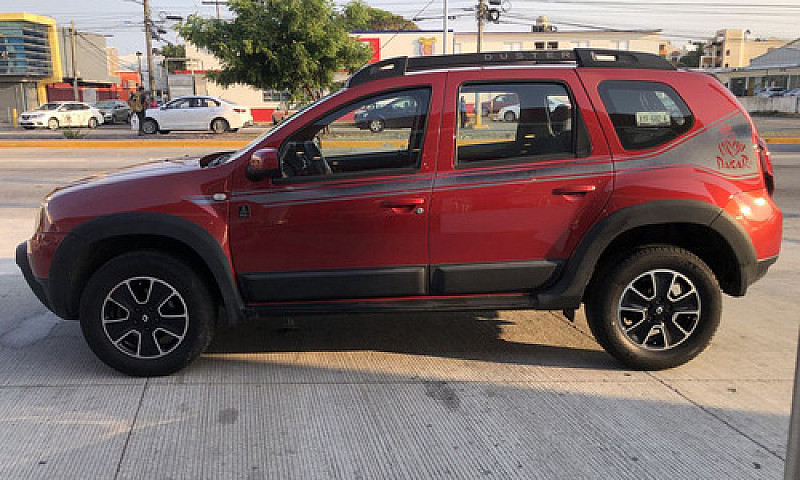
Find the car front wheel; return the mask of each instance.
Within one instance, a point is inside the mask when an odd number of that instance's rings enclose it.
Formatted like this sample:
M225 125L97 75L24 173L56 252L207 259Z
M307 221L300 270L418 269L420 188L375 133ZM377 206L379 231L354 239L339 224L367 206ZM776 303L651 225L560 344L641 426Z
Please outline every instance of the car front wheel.
M93 117L89 119L88 123L88 127L91 129L97 128L97 127L99 124L97 119Z
M80 323L85 338L91 349L104 363L123 373L134 376L157 376L171 374L183 368L196 358L209 344L212 336L216 310L207 287L199 275L184 263L162 253L151 251L139 251L125 254L110 260L91 277L83 293L80 304Z
M59 128L59 121L55 118L50 118L47 125L50 130L55 130Z
M663 246L642 247L602 273L593 281L587 296L586 315L589 326L599 344L616 358L629 367L641 370L660 370L684 364L701 353L709 344L720 322L721 308L721 292L715 276L708 266L697 256L682 248Z
M506 111L504 114L504 120L507 122L513 122L516 120L516 116L514 112L512 111Z

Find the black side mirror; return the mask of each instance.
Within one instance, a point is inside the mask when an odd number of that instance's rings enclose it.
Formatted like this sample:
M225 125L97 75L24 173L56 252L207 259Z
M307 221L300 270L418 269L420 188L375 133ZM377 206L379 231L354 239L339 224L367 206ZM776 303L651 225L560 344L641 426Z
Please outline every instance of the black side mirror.
M251 155L246 171L246 175L250 180L257 181L266 178L276 178L281 176L280 164L277 150L273 148L265 148L254 151Z

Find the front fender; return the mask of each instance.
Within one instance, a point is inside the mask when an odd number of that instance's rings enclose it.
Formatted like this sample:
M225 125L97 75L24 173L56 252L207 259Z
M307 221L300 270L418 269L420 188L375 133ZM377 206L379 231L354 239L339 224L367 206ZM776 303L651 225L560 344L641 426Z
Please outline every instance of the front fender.
M207 231L191 221L172 215L148 212L129 212L100 217L89 220L74 228L64 239L56 251L52 261L48 285L50 303L54 312L63 318L77 319L82 290L92 273L108 258L109 252L119 253L120 244L135 248L137 238L144 246L151 247L162 238L163 242L182 246L203 264L199 267L207 269L217 284L228 315L228 321L235 323L243 317L244 304L237 289L229 257L221 244Z

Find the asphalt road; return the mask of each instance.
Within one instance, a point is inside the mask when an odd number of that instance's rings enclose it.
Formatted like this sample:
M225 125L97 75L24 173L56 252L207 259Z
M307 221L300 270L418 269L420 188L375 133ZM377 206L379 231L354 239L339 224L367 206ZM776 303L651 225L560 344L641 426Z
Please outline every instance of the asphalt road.
M619 367L591 338L581 312L573 325L554 312L499 312L276 318L220 332L208 352L185 371L164 379L132 379L104 367L89 351L75 322L61 321L44 309L29 291L12 260L14 246L30 234L41 197L59 183L140 161L208 149L3 149L0 158L0 478L173 478L310 478L630 478L780 478L784 466L800 307L800 153L775 153L776 200L786 214L782 258L744 299L725 298L722 326L710 349L686 366L663 372L634 372Z

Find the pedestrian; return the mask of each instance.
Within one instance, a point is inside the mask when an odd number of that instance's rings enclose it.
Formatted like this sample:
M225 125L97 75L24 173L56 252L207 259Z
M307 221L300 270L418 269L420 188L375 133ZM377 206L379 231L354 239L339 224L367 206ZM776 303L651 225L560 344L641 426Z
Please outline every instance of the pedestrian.
M145 116L146 104L147 99L143 86L139 86L137 92L131 94L129 101L129 105L132 111L137 116L138 124L138 135L140 136L144 135L143 127Z

